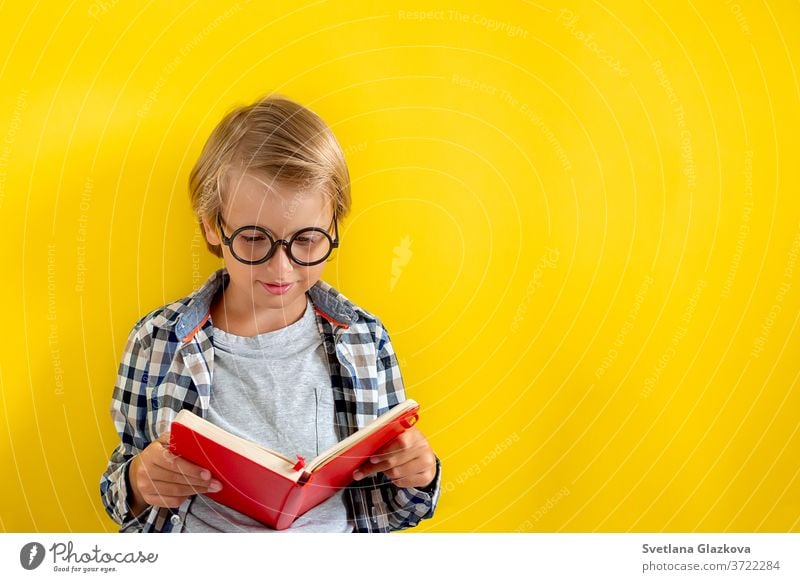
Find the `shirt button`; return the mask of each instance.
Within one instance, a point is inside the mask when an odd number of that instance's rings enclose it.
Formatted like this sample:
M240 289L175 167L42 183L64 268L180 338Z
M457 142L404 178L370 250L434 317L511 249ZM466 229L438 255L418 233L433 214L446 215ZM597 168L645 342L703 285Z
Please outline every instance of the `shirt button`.
M181 521L181 517L177 514L173 514L170 519L171 524L174 525L179 525Z

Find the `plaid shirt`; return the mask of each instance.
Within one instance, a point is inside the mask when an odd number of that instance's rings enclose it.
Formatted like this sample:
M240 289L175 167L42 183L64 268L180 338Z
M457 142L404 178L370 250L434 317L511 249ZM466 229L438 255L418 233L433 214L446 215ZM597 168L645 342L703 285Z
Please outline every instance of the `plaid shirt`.
M111 415L121 441L112 453L107 467L100 480L100 493L107 512L121 527L119 532L181 532L191 497L177 508L149 507L137 516L129 516L127 472L131 459L167 429L177 412L186 407L204 418L209 407L212 384L214 353L209 308L216 293L228 283L229 276L225 268L215 272L201 288L187 297L152 311L136 323L127 340L112 398ZM317 323L329 362L335 405L335 426L340 441L405 399L401 374L387 331L376 317L358 307L326 283L319 281L307 292L315 308ZM432 516L440 493L440 460L436 457L436 476L428 488L399 488L380 472L355 482L346 488L346 496L356 532L384 532L411 527Z

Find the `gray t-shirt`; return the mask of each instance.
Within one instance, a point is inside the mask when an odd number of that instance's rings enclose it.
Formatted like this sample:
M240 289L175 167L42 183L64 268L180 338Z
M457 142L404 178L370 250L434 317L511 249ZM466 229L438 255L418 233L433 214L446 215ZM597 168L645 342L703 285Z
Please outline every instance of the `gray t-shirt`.
M284 328L251 337L237 336L213 327L214 356L214 374L207 420L222 428L291 458L300 455L310 460L338 442L334 424L334 402L327 357L317 326L312 302L308 301L306 310L300 320ZM183 532L268 532L275 531L243 514L222 505L203 495L197 495L190 505L185 521ZM353 530L342 490L300 517L285 532L349 532Z

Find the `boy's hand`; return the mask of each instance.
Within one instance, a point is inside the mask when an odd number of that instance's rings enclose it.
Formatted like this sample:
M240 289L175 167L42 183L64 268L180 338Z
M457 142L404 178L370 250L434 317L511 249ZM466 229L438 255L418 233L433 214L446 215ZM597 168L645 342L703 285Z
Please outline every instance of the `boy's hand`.
M436 472L436 463L435 456L427 440L417 427L412 427L399 435L380 449L358 469L353 474L354 479L358 480L378 472L383 472L396 486L404 488L412 487L421 488L430 484L434 479Z
M213 492L221 490L221 483L212 479L209 471L175 455L168 450L169 432L165 432L133 459L129 467L128 477L131 488L131 513L136 516L148 506L167 507L178 507L189 497L197 493Z

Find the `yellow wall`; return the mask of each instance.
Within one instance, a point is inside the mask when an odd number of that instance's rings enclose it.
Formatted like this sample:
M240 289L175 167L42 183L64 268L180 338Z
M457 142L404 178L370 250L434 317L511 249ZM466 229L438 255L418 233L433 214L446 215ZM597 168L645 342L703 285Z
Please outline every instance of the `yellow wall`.
M129 328L144 312L188 293L220 265L202 246L187 200L187 174L211 128L228 109L272 90L309 105L331 124L345 149L353 181L354 211L342 227L343 245L325 278L385 321L400 357L409 394L422 403L421 427L444 462L444 491L436 517L417 529L431 531L799 531L800 212L797 152L800 148L800 15L795 2L348 2L124 2L83 0L75 3L4 3L0 13L0 205L3 237L5 329L0 364L1 531L114 531L99 501L98 480L117 438L107 411L119 359Z

